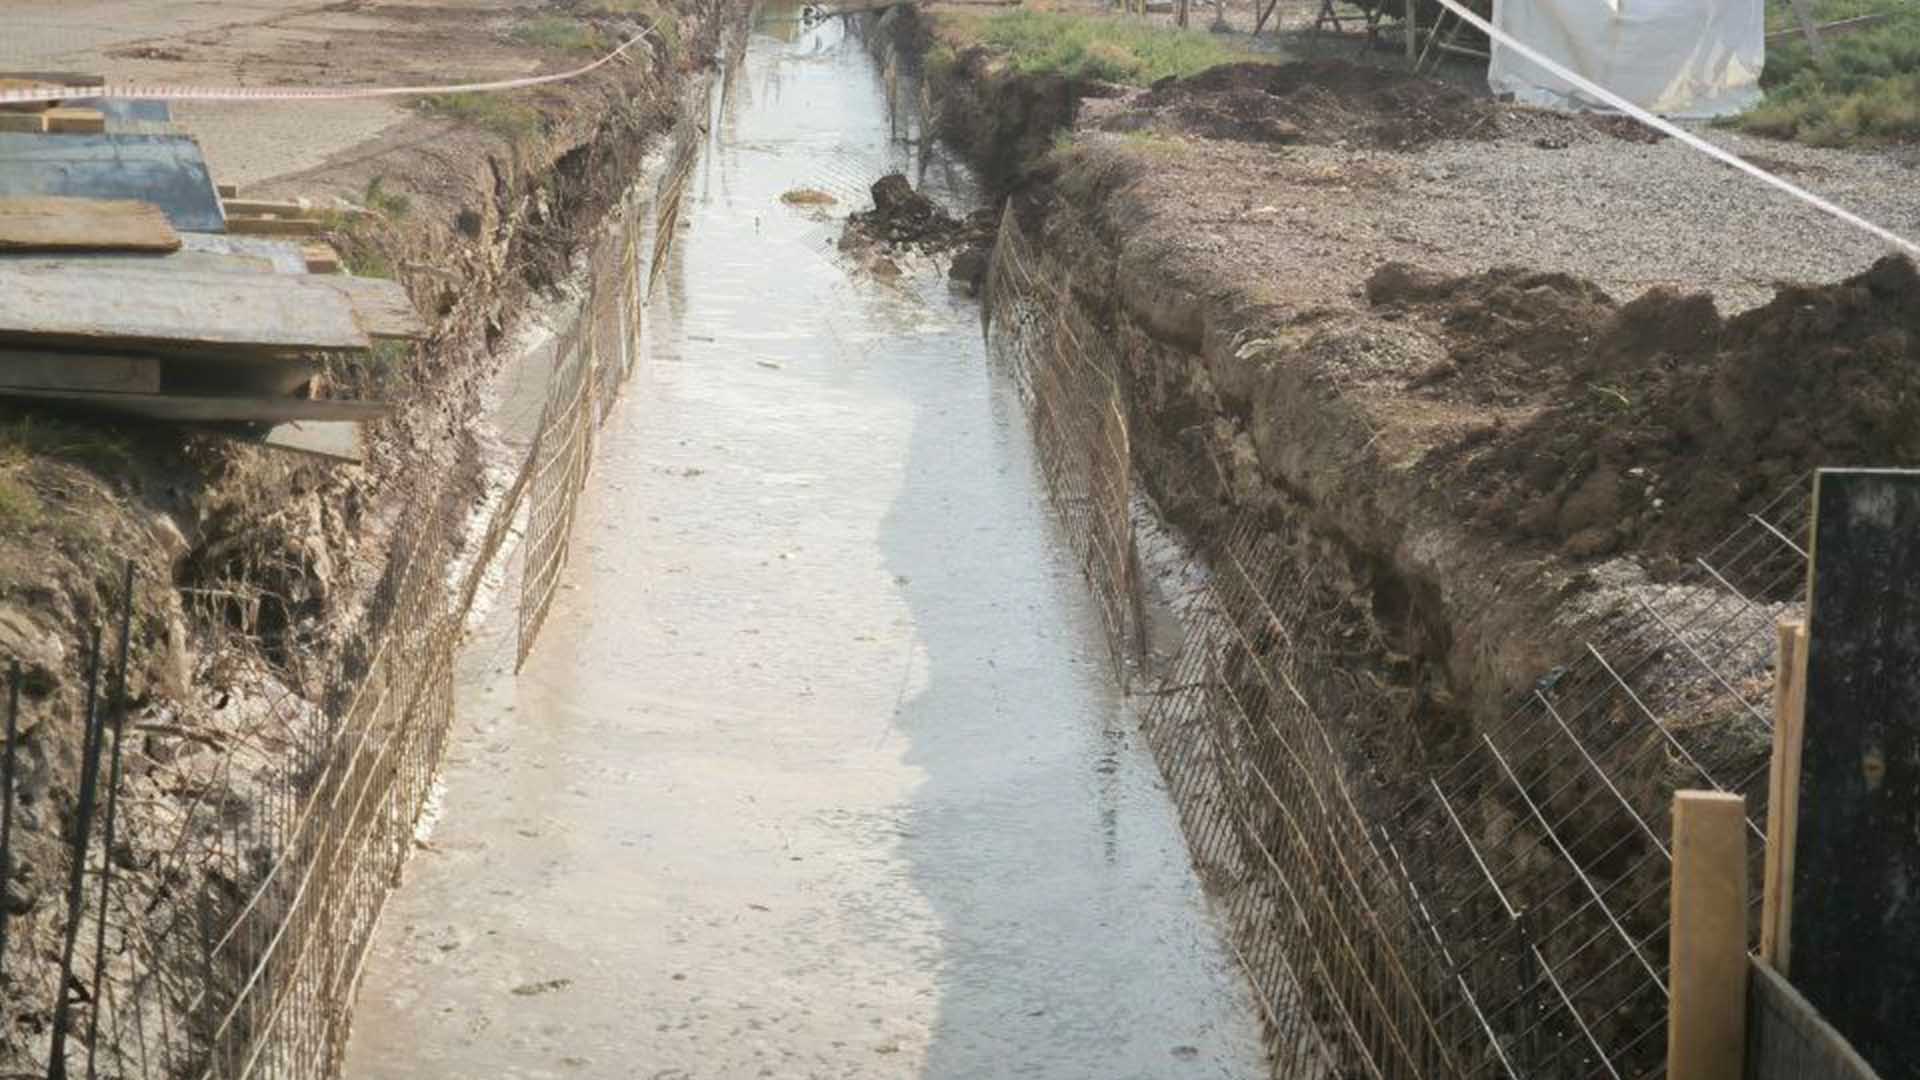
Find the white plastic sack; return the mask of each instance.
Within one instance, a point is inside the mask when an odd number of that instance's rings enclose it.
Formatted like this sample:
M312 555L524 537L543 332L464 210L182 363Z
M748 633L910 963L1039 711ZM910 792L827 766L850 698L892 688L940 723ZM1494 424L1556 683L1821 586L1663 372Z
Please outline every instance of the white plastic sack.
M1765 47L1764 0L1494 0L1494 26L1548 58L1654 113L1680 117L1706 117L1733 114L1757 103ZM1495 38L1488 78L1495 93L1511 93L1524 104L1571 110L1603 107Z

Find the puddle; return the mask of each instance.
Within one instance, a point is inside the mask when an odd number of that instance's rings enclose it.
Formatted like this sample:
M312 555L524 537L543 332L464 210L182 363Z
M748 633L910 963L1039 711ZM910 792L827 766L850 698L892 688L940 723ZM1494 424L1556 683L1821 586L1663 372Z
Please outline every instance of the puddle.
M439 819L389 904L364 977L346 1077L620 1077L1250 1077L1264 1074L1254 1009L1191 872L1175 818L1108 670L1099 622L1045 507L1016 392L985 362L977 309L930 271L888 285L848 276L831 243L873 179L900 170L955 210L975 196L965 169L889 132L914 132L913 118L892 115L874 62L840 19L811 27L786 19L757 31L693 176L682 236L651 317L652 352L603 431L560 594L525 671L512 677L512 603L498 604L462 659L460 715L448 754ZM832 207L784 204L781 194L802 186L834 195Z

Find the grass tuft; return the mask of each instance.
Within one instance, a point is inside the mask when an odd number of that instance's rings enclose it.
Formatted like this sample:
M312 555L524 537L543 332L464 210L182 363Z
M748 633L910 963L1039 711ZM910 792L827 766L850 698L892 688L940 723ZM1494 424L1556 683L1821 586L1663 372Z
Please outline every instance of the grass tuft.
M536 135L542 127L542 115L534 107L504 94L462 92L431 95L420 100L420 107L423 111L479 126L516 142Z
M1219 36L1201 31L1165 29L1130 20L1039 11L1015 11L981 18L955 21L960 33L1005 51L1015 69L1027 74L1055 74L1074 79L1092 79L1143 86L1166 77L1186 77L1222 64L1262 58L1230 47Z
M558 15L541 15L520 23L509 33L513 40L519 43L536 47L559 50L595 51L607 47L604 37L596 27L569 17Z

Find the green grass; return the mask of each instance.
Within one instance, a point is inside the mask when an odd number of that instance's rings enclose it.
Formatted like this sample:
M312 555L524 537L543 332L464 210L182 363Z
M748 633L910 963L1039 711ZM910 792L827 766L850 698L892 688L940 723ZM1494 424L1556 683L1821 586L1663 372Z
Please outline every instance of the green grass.
M597 28L575 19L559 15L543 15L527 20L514 28L510 35L516 42L537 47L560 50L596 51L606 47L605 39Z
M369 180L364 193L364 205L369 209L392 218L404 217L412 207L407 196L385 190L385 175L376 175Z
M1094 79L1143 86L1168 76L1185 77L1219 65L1256 57L1228 47L1218 36L1201 31L1163 29L1127 19L1033 11L1015 11L979 19L968 35L1006 52L1015 70L1030 74L1055 74L1078 79Z
M133 466L133 454L126 441L119 435L90 426L55 418L26 415L0 422L0 469L19 468L35 458L63 459L104 472L123 470Z
M43 507L39 496L24 481L15 470L0 472L0 533L20 534L30 532L43 520Z
M462 92L432 95L422 99L419 105L424 111L479 126L515 141L535 135L541 130L542 118L537 109L506 94Z
M1920 141L1920 10L1892 0L1816 0L1813 17L1820 23L1880 12L1894 12L1893 18L1879 26L1826 39L1826 56L1816 62L1803 40L1794 38L1771 44L1761 82L1767 99L1731 123L1747 132L1825 146ZM1769 5L1769 25L1796 26L1784 2Z

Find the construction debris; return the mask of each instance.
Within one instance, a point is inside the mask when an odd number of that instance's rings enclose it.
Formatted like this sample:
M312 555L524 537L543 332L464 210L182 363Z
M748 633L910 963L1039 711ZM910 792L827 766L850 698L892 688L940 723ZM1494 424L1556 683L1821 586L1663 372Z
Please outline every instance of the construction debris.
M309 201L241 199L233 186L215 187L196 142L172 127L165 104L80 98L0 113L0 397L163 422L216 426L261 445L337 460L359 460L363 443L360 424L389 414L385 402L330 400L321 374L330 359L366 358L377 341L422 339L428 330L403 287L393 281L352 276L325 235L344 214L317 210ZM82 93L99 84L68 74L0 73L0 84L75 86Z

